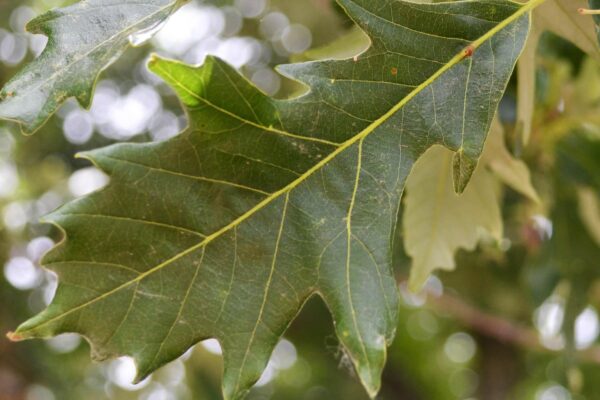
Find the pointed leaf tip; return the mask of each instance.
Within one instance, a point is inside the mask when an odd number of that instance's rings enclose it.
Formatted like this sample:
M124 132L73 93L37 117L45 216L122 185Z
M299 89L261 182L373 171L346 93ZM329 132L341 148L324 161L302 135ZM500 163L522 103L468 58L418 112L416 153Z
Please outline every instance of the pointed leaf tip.
M478 160L477 160L465 155L464 151L462 149L455 153L453 160L454 171L453 175L454 189L457 194L462 194L468 185L478 164Z
M164 58L163 58L159 55L155 53L153 53L149 56L147 64L148 69L152 70L155 65L159 62L165 60Z
M382 371L374 371L370 368L363 368L359 373L360 380L368 395L371 399L375 399L379 392L381 387L381 375Z
M10 341L15 342L19 342L25 340L25 337L15 332L8 332L6 335L6 336Z

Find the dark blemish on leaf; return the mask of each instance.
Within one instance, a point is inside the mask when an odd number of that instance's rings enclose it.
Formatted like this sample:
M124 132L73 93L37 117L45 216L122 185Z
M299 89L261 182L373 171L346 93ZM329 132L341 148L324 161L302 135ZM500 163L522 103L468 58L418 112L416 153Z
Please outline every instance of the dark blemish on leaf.
M395 67L394 66L391 70L391 74L394 76L397 76L398 74L398 69Z

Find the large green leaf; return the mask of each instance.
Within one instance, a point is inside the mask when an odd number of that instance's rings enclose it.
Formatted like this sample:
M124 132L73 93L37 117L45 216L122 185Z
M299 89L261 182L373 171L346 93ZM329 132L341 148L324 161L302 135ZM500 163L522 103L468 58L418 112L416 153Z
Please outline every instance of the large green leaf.
M529 26L528 11L544 0L536 0L524 6L503 0L471 1L421 5L395 0L339 0L340 4L373 41L368 51L350 60L313 62L280 67L283 73L308 85L311 90L299 98L284 101L268 98L220 60L210 58L199 68L154 58L149 67L167 81L181 98L190 119L188 130L165 143L118 145L86 155L111 176L111 184L101 191L67 205L48 218L65 230L65 240L45 258L45 264L57 273L61 282L51 306L10 335L16 340L78 331L89 340L96 360L119 355L134 356L140 379L209 336L219 339L224 351L224 398L240 399L260 376L274 346L308 298L318 293L334 317L336 332L365 387L373 397L378 391L387 348L395 333L398 303L396 285L391 266L392 244L404 182L415 161L431 146L439 143L456 152L454 176L459 190L465 187L475 167L498 104L525 41Z
M48 44L44 52L9 81L0 92L0 119L8 119L20 123L24 131L30 133L40 128L67 98L74 97L86 108L90 105L96 80L101 71L113 62L129 45L130 37L137 34L147 36L157 27L175 10L188 0L87 0L65 8L50 11L29 22L27 26L28 31L48 36Z
M501 123L496 119L493 124L490 132L482 158L483 163L505 184L533 201L537 203L541 203L540 198L532 183L530 171L526 163L514 157L506 147L504 129Z

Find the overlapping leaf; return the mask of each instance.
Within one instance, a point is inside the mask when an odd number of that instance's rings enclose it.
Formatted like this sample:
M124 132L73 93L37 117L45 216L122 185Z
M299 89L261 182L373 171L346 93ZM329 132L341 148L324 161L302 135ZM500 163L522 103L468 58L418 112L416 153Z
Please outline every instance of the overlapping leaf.
M452 155L449 150L436 146L428 151L417 163L407 181L407 193L402 221L405 233L404 244L407 252L412 258L411 272L409 282L410 288L414 291L419 291L431 273L436 269L453 270L456 266L454 259L455 252L459 249L474 250L481 239L488 236L498 241L502 238L503 226L497 183L484 165L479 165L471 182L463 194L457 196L452 185Z
M45 263L59 275L60 283L54 302L43 312L21 326L12 339L46 337L65 332L78 332L88 337L97 360L122 354L135 357L140 379L209 336L219 339L224 351L224 394L227 399L239 399L260 376L276 343L307 299L317 293L331 310L337 334L364 385L373 397L378 391L387 345L394 336L398 303L396 285L391 269L392 239L405 180L415 161L432 145L441 144L455 152L455 179L460 190L464 188L474 169L497 106L527 36L529 7L499 0L420 5L396 0L342 0L338 1L373 41L369 50L355 59L287 65L280 71L310 86L307 95L283 102L265 96L224 63L210 57L200 69L156 58L149 67L172 85L187 109L190 125L183 134L165 143L117 146L89 153L88 157L112 176L108 188L63 207L48 219L65 229L65 241L46 257ZM470 58L463 50L472 43L474 52Z
M187 0L87 0L65 8L50 11L29 22L27 26L28 31L48 36L48 44L41 56L28 65L6 84L0 93L0 118L19 122L25 132L34 132L55 112L66 99L74 96L86 109L90 105L96 80L101 71L109 65L127 48L131 36L155 28Z
M524 162L516 159L510 154L504 143L504 130L499 121L495 118L480 163L474 174L471 182L463 194L457 196L452 187L451 152L439 146L430 149L416 164L407 180L403 214L404 244L407 254L412 257L412 261L409 285L415 291L419 290L434 269L453 270L456 265L454 259L455 252L459 249L473 250L481 240L490 238L500 242L503 232L503 223L500 206L500 181L526 196L533 201L538 202L539 198L532 184L529 169Z

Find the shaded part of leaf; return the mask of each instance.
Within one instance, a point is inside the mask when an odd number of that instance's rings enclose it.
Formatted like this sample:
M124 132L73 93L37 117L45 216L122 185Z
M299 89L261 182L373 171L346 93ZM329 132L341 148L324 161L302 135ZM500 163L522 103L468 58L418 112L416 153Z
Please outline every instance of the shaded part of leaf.
M351 58L367 50L370 45L370 39L365 33L365 32L357 27L353 27L349 31L333 42L318 48L311 49L302 54L293 57L293 62L313 61L317 60L332 59L341 60Z
M471 179L472 175L477 167L478 161L465 156L464 152L459 150L453 157L453 175L454 189L457 194L463 193Z

